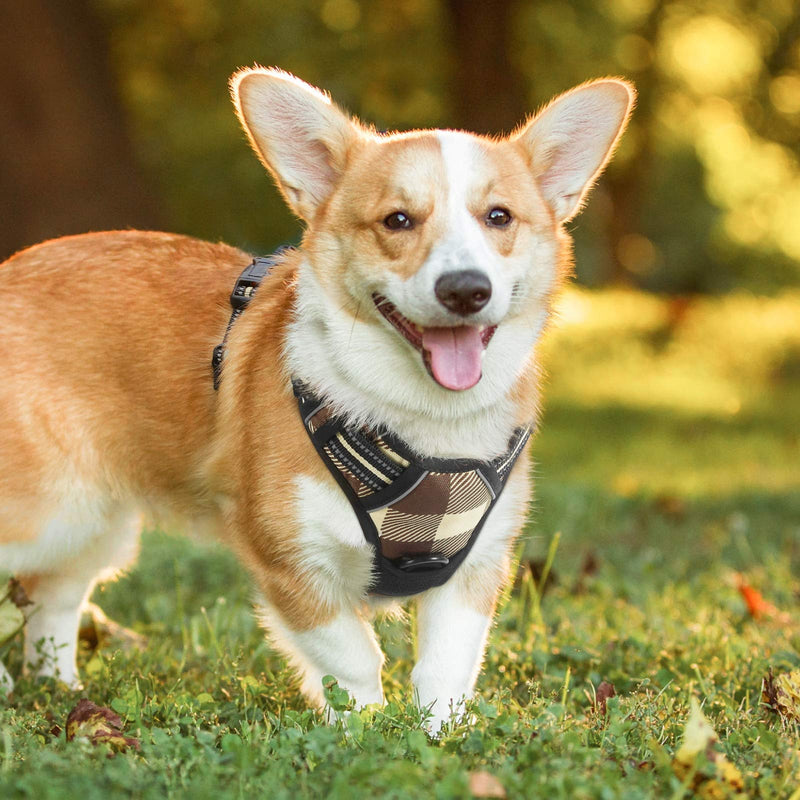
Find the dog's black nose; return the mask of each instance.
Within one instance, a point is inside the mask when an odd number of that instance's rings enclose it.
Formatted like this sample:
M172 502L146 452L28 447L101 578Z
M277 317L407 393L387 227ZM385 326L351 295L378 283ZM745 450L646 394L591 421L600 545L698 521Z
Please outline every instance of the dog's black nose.
M461 316L467 316L477 312L487 304L491 297L492 289L491 282L486 274L474 269L444 273L437 281L435 285L435 294L440 303L450 311Z

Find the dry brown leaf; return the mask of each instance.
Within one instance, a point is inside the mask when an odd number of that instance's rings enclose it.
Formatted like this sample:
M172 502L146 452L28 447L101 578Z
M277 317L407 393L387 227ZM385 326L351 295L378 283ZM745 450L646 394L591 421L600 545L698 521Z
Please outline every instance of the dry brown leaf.
M800 669L774 676L771 667L768 674L762 681L762 699L772 710L788 720L800 722Z
M122 722L119 716L109 708L99 706L84 697L68 715L66 726L66 737L68 742L77 737L87 738L92 744L106 743L115 751L119 752L131 747L137 750L141 747L138 739L125 736L122 730Z
M29 599L25 590L20 581L15 578L11 578L9 581L9 600L20 609L28 606L33 605L33 601Z
M598 686L595 692L594 706L597 713L601 715L605 716L607 712L607 700L617 695L616 690L612 683L604 680Z

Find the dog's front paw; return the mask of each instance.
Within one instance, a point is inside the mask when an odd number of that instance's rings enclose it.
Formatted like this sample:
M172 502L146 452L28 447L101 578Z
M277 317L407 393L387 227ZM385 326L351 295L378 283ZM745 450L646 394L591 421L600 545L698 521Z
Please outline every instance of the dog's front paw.
M472 719L466 708L464 697L457 701L452 699L447 702L440 700L434 701L426 706L420 705L423 716L423 727L431 738L439 739L454 726Z

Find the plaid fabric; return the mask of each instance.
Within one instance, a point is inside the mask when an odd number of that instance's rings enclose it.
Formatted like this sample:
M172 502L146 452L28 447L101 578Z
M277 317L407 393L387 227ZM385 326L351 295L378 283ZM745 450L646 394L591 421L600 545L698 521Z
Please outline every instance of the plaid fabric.
M427 472L409 493L396 502L370 512L370 516L378 532L383 554L391 560L404 556L435 553L451 557L465 545L491 504L492 495L477 469L464 472Z
M378 534L382 554L389 559L433 553L451 557L465 546L492 503L493 493L479 469L448 471L426 471L407 493L368 513ZM391 486L411 463L390 447L382 437L366 429L356 431L340 429L323 444L323 451L359 498L367 498ZM306 425L310 433L316 433L331 417L330 409L322 404L307 417ZM502 476L513 463L526 440L521 439L512 450L499 460L495 467Z

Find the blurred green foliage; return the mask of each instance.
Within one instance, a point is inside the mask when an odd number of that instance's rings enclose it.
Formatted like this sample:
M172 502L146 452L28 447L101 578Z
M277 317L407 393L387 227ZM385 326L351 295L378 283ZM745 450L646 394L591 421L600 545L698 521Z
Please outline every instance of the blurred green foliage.
M626 75L640 87L639 107L611 168L575 226L579 279L592 286L620 280L653 290L684 292L725 290L738 285L762 292L797 283L800 276L800 136L800 11L793 0L590 0L518 2L512 4L508 62L522 78L530 112L555 94L589 78L612 74ZM226 81L235 68L253 64L278 65L328 90L342 106L382 129L454 125L453 93L458 91L459 67L471 54L455 52L451 35L453 4L438 0L288 0L279 3L239 0L93 0L111 33L113 59L141 158L163 196L167 223L174 229L264 252L300 232L245 143L227 98ZM493 89L487 75L487 97Z

